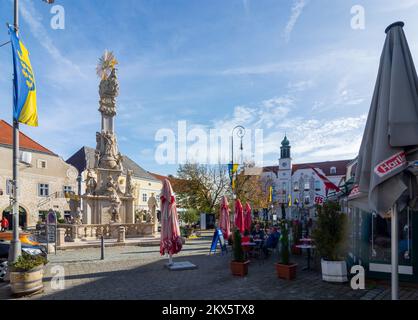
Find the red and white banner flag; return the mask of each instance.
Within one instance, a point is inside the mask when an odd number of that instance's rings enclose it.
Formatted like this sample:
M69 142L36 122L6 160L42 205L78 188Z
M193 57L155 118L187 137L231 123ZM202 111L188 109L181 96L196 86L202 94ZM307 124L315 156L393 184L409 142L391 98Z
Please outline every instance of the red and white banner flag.
M322 174L317 170L313 167L311 167L311 168L323 182L325 184L325 188L327 193L327 195L329 190L334 190L338 192L342 191L340 189L340 188L330 181L327 177Z

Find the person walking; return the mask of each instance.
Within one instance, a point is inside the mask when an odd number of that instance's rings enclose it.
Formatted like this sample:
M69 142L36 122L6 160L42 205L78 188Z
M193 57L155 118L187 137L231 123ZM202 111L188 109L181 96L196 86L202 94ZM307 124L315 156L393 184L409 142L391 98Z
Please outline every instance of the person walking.
M1 231L4 232L8 230L9 228L9 222L7 218L5 217L3 217L1 221Z

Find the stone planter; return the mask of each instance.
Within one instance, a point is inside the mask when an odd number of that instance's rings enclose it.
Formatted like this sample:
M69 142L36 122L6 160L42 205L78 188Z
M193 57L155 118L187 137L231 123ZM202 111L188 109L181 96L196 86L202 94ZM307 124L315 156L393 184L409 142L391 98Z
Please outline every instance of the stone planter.
M276 266L276 271L278 278L284 279L287 280L292 280L296 278L296 276L297 264L285 265L277 263Z
M10 270L10 282L12 294L16 296L23 296L35 293L43 290L43 277L44 267L43 265L28 271L18 271Z
M234 276L240 276L242 277L247 275L248 273L248 269L249 261L241 262L231 261L230 263L230 267L231 271Z
M321 261L322 277L323 281L330 282L334 282L341 283L348 282L347 271L347 265L345 261L327 261L322 259Z

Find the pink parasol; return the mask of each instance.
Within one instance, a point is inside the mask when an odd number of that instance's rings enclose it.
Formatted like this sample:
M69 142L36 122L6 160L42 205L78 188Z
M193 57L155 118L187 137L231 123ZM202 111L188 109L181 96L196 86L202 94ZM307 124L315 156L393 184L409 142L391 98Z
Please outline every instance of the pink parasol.
M246 203L246 205L244 211L244 229L250 231L251 231L252 217L251 215L252 211L251 207L249 203Z
M182 243L180 235L180 231L175 199L171 185L169 180L165 179L162 190L161 197L161 230L160 251L161 255L169 254L170 256L177 253L181 251L182 247Z
M235 225L238 230L242 233L244 232L244 222L243 207L240 200L238 198L235 203Z
M230 211L227 197L225 195L222 199L220 211L220 219L219 226L222 232L225 239L227 240L229 237L231 233L230 228Z

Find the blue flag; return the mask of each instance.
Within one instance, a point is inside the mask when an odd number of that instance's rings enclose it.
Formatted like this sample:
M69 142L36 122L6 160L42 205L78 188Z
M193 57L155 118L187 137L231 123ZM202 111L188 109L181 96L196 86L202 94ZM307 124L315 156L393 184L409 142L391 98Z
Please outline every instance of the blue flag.
M14 120L24 124L37 127L38 125L37 103L36 94L36 88L34 75L29 57L29 53L25 46L19 39L13 26L9 26L9 31L11 36L14 70L14 107L13 114Z

